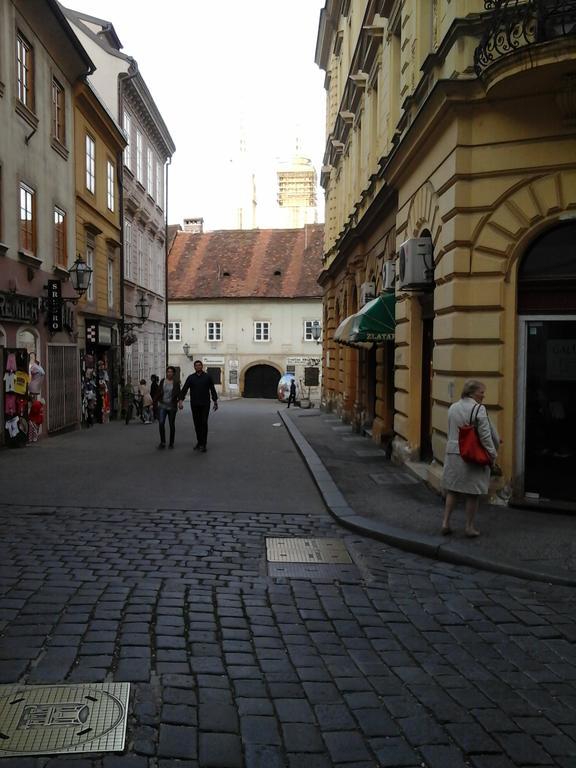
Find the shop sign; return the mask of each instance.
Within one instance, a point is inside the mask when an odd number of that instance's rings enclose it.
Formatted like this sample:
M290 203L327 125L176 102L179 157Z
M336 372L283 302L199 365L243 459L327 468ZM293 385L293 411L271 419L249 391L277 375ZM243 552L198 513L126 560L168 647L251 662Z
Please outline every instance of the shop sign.
M109 345L112 343L112 328L109 326L99 325L98 330L98 340L100 344Z
M556 339L547 341L547 376L548 380L561 381L576 381L576 339Z
M314 387L319 385L319 371L318 367L305 367L304 372L304 385L310 387L314 386Z
M225 359L224 361L224 357L209 356L205 356L203 359L204 364L208 366L209 365L224 365Z
M38 298L4 292L0 292L0 319L4 320L21 322L34 325L38 323L39 315L39 307Z
M304 356L300 357L291 356L287 358L287 365L298 365L319 366L321 362L321 358L305 357Z
M47 325L51 334L61 331L63 326L62 310L61 281L57 280L47 280L48 295L47 310Z

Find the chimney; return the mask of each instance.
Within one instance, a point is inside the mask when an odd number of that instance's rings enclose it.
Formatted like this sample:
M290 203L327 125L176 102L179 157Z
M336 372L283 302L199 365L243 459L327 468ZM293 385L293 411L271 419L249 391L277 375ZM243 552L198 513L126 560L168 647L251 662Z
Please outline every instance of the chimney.
M203 234L203 229L204 221L203 217L195 217L191 218L185 218L184 220L183 231L185 232L197 234Z

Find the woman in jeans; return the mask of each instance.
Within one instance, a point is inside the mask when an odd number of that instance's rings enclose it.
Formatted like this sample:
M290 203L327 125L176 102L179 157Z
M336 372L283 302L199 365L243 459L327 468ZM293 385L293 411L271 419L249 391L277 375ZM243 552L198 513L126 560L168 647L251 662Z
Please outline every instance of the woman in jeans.
M165 422L168 417L170 432L169 448L174 448L175 428L175 420L178 407L178 402L180 398L180 384L175 378L175 368L169 365L166 370L166 377L161 380L157 390L155 399L158 405L158 413L160 438L159 449L164 449L166 445Z

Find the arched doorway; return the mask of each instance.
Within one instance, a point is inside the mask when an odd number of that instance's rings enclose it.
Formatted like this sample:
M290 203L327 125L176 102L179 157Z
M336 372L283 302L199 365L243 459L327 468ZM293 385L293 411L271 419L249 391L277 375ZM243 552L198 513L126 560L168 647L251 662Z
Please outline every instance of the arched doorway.
M517 442L517 475L519 479L519 495L527 501L542 504L556 502L574 504L576 500L576 486L573 481L576 471L576 401L574 397L576 386L576 222L558 226L539 237L528 249L519 267L518 279L519 351L519 410Z
M276 368L271 365L265 364L256 364L246 370L244 378L244 385L243 396L246 398L258 398L275 399L277 396L277 388L280 377L280 373Z

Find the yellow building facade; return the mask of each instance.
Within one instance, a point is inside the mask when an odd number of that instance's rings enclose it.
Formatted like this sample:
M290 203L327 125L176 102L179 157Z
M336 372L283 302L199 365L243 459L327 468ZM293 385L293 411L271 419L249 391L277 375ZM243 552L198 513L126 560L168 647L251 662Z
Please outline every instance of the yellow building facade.
M94 418L105 421L119 412L120 406L118 389L120 384L122 315L121 204L118 174L126 141L123 134L88 82L80 82L74 89L74 136L76 199L76 251L93 270L91 284L85 295L80 299L78 311L78 345L81 353L83 388L91 387L96 391L97 399Z
M576 415L569 393L576 382L576 22L573 4L467 0L327 0L320 17L316 61L326 73L327 140L322 177L326 198L324 265L320 280L324 290L324 398L326 405L388 445L394 460L417 462L421 476L440 488L450 402L457 400L465 379L478 378L486 383L489 414L503 438L500 460L504 475L493 482L493 496L533 504L574 504L576 495L567 481L576 465L569 437ZM361 345L341 335L340 324L381 293L395 298L395 341Z

